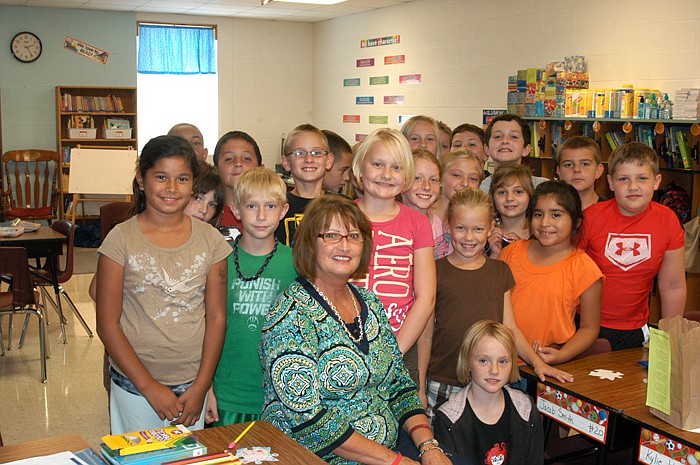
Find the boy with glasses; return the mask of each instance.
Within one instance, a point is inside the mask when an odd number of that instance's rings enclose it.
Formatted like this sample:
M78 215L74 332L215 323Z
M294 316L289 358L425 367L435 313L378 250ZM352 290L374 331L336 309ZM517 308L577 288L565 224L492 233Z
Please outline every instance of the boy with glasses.
M331 169L334 161L333 154L329 152L328 140L321 130L310 124L303 124L293 129L285 138L281 162L285 170L289 171L294 181L294 189L286 194L289 208L275 232L275 237L283 244L292 246L295 231L301 221L306 206L315 198L323 194L323 182L326 171Z

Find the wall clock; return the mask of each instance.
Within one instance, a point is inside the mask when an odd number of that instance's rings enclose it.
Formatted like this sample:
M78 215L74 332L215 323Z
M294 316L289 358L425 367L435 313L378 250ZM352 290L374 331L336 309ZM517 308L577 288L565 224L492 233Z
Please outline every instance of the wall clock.
M14 36L11 42L11 52L14 57L21 62L26 63L32 62L38 59L42 52L42 44L38 36L30 32L25 31L19 33Z

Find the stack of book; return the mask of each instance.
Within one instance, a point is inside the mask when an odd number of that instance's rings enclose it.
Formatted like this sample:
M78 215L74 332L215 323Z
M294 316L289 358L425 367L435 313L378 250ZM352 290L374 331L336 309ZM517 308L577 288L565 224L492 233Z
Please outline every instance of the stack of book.
M203 456L207 453L207 447L197 441L196 437L183 425L178 425L164 428L159 428L102 437L102 442L100 451L105 460L114 465L158 465L162 463Z

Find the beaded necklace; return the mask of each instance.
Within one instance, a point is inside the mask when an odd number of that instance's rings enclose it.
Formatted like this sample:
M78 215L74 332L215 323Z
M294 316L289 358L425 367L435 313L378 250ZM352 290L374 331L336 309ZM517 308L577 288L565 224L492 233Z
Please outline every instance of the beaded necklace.
M233 248L234 258L235 267L238 278L242 281L247 282L257 280L262 274L268 265L277 250L278 245L278 241L275 237L274 245L273 249L268 255L263 263L260 268L254 276L250 277L244 277L240 269L239 257L238 255L240 235L234 240Z
M358 323L357 325L359 329L359 335L357 338L353 336L335 306L315 284L309 281L313 287L330 308L340 323L345 332L355 344L359 344L364 337L364 331L360 312L354 295L349 285L345 285L352 301Z

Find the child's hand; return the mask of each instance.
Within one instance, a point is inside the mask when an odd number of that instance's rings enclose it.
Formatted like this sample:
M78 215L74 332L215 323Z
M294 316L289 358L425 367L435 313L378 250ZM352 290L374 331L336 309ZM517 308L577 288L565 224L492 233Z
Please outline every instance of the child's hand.
M209 389L207 399L207 406L205 416L205 423L211 423L219 421L218 408L218 403L214 393L213 387Z
M198 421L201 415L206 391L201 389L194 384L193 384L178 398L183 402L184 407L180 416L177 420L172 422L171 424L182 424L186 426L192 426Z
M544 382L545 380L545 375L556 379L561 382L573 382L574 380L572 375L564 371L555 368L541 361L533 366L533 370L540 380Z
M496 226L493 231L491 235L488 237L488 241L490 249L490 258L497 259L502 249L502 241L504 234L503 230L500 227Z
M518 241L523 239L516 233L514 232L508 232L503 235L502 239L506 242L513 242Z
M547 364L554 364L558 363L559 359L559 350L553 347L548 347L542 346L541 341L537 340L533 343L533 349L538 356Z
M160 383L156 382L141 392L162 421L166 419L172 421L180 417L184 406L182 401L174 394L170 388Z

